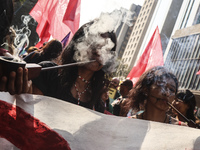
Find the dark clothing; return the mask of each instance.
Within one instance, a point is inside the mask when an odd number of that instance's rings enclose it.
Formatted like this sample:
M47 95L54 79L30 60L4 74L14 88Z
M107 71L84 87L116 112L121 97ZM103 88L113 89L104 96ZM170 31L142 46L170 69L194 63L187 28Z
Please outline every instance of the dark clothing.
M121 106L121 104L123 101L124 100L128 97L124 97L120 96L120 97L113 101L112 105L113 107L113 115L120 116Z
M41 71L40 76L34 79L33 80L33 84L39 89L40 89L45 96L48 96L63 100L74 104L78 104L78 100L73 97L70 91L64 90L61 84L61 78L58 74L58 70L56 69L52 69L54 70ZM52 62L48 61L45 61L38 64L41 65L44 69L44 67L48 67L55 66L56 64ZM91 108L90 103L81 102L81 100L79 105L87 108Z
M38 63L42 61L40 58L40 53L38 52L32 51L34 52L32 52L26 56L23 60L28 63Z

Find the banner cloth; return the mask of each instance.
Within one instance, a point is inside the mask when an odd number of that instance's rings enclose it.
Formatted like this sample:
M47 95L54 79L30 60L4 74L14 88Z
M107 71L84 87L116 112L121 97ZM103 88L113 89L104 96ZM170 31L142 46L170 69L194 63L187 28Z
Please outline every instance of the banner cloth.
M49 131L57 133L55 136L59 136L61 145L64 139L64 147L68 143L70 148L68 149L77 150L139 150L137 149L146 150L164 149L173 150L185 150L200 149L200 130L188 127L167 124L137 119L130 119L130 118L114 116L102 114L79 106L50 97L28 94L24 94L17 96L12 96L5 92L0 92L0 104L7 104L10 105L11 103L14 109L17 104L16 115L16 119L24 114L22 112L29 114L42 125L41 126L49 129ZM2 128L0 128L0 141L1 149L27 149L16 144L16 139L14 146L9 139L10 135L13 139L13 134L10 134L5 138L2 133ZM44 143L42 147L46 146L51 148L51 144L56 140L51 138L48 143ZM33 141L39 137L33 138L27 135L26 139L31 139L31 141L37 145L37 141ZM17 128L20 122L16 122L16 130L27 130L25 125L23 129ZM25 118L24 121L20 121L21 124L27 123ZM0 111L0 117L6 117L2 115L3 111ZM8 115L15 117L11 115L11 111L9 108ZM28 148L29 143L24 141ZM0 109L4 108L3 105L0 105ZM37 132L43 134L41 130ZM45 140L45 135L42 140ZM7 124L8 127L12 125ZM21 137L15 137L18 139ZM33 126L35 127L34 121ZM39 144L38 149L40 149Z

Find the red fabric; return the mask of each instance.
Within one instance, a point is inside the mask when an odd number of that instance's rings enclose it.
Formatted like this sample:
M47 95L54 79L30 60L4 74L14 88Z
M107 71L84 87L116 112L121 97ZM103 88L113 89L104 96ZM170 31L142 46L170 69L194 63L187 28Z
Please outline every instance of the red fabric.
M68 4L68 0L61 0L63 1L57 0L50 0L46 1L42 0L38 0L38 1L34 7L30 12L29 14L38 22L38 25L36 30L40 38L40 42L35 46L40 47L41 47L43 43L48 41L50 37L50 36L61 41L69 32L73 32L72 33L69 38L70 41L74 34L78 29L79 28L80 16L80 0L70 0Z
M21 108L15 105L13 105L4 101L0 100L0 137L2 137L6 139L16 146L17 147L22 150L52 150L71 150L69 143L60 135L38 119L32 116L24 110Z
M139 59L136 65L137 66L134 66L128 75L127 78L130 78L133 82L135 84L141 75L147 70L155 66L163 66L164 64L162 49L160 36L158 27L157 27L152 36L148 44L143 53Z
M104 114L110 115L114 115L113 114L106 110L104 110Z
M80 16L80 8L81 0L70 0L70 2L69 3L63 19L63 22L70 28L72 33L75 34L75 33L78 29L79 28Z

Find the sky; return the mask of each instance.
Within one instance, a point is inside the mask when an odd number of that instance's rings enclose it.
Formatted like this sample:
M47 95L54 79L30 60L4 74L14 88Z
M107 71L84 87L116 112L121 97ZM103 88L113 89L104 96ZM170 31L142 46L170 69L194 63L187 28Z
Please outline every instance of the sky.
M116 9L120 9L122 7L128 9L130 9L131 4L141 5L142 6L144 2L144 0L81 0L81 5L80 22L80 26L85 23L89 22L89 21L94 19L100 16L101 12L111 12Z

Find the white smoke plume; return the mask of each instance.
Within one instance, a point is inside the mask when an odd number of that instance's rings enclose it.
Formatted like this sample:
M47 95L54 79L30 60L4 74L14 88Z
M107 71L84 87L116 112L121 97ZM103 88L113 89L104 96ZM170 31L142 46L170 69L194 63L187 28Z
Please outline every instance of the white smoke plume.
M103 33L112 32L116 29L117 29L121 22L125 22L127 20L126 24L131 25L131 15L132 15L128 10L122 9L120 10L114 10L113 12L109 13L101 13L100 17L99 18L94 20L94 23L90 26L89 26L84 29L85 35L82 39L80 39L76 46L75 46L77 50L75 53L74 58L76 61L87 61L91 59L92 51L93 50L94 50L100 55L99 58L100 62L104 65L103 70L106 72L114 72L118 64L117 60L117 56L116 52L110 50L114 47L114 44L110 38L104 38L100 35Z

